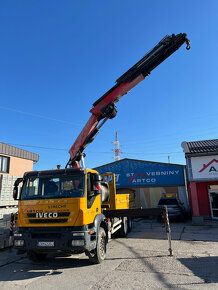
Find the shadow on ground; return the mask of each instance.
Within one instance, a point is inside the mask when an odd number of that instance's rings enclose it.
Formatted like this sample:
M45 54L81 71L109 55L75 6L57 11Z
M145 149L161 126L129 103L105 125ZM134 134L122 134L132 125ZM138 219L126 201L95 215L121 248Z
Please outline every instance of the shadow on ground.
M52 275L57 275L62 274L62 269L71 269L81 267L85 267L92 266L88 259L73 258L59 257L51 257L46 259L42 262L32 262L25 258L18 261L20 262L13 263L0 267L0 281L16 281L35 278Z
M198 257L192 258L179 258L178 260L186 267L190 270L191 270L194 275L197 276L202 279L206 283L218 283L218 266L217 268L218 262L218 256L213 256L215 257L202 257L196 258Z

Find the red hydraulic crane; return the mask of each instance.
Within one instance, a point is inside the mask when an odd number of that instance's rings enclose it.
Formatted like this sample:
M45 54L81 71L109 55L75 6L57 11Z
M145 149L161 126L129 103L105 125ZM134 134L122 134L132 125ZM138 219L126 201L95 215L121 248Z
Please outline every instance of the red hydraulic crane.
M190 42L187 37L186 33L181 33L176 35L174 34L165 36L159 43L140 60L117 80L115 85L107 92L93 104L93 108L90 110L91 116L69 151L70 159L66 166L79 167L79 162L83 155L82 153L87 145L92 142L102 126L107 120L115 117L117 112L115 105L123 95L127 94L130 90L143 80L147 76L149 75L151 71L166 59L185 43L187 44L186 48L190 50ZM102 122L99 124L100 120Z

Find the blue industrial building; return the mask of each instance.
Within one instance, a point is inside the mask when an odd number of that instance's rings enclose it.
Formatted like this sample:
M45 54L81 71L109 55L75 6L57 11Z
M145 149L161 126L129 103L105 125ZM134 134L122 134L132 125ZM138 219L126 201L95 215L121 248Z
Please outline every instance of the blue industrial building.
M136 206L144 207L144 208L157 206L158 202L160 198L163 194L169 194L174 193L184 204L187 210L189 208L186 188L185 181L185 166L177 164L163 163L139 160L129 159L124 159L117 161L95 168L100 174L108 172L113 172L116 176L116 185L118 189L118 192L134 191L135 195L135 200Z

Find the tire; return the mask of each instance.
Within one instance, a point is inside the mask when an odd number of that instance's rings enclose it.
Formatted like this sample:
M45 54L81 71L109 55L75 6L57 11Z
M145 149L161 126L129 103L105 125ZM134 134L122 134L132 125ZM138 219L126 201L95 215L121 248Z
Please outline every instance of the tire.
M105 230L101 227L100 226L98 233L98 237L97 242L96 249L95 249L88 253L89 261L94 264L99 264L104 261L106 254L106 235Z
M128 230L128 221L127 217L124 217L122 221L121 227L117 233L119 237L124 238L127 236Z
M45 253L38 253L32 250L31 250L27 252L27 255L30 260L35 262L39 262L44 260L47 256L47 254Z
M130 217L128 217L128 232L130 233L132 230L132 218Z

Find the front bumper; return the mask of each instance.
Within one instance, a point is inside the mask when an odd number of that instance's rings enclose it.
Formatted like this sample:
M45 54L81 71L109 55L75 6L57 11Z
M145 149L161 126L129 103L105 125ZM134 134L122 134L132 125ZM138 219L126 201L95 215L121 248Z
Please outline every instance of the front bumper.
M169 208L168 212L168 216L172 218L181 217L182 216L182 212L178 210L177 211L173 210L171 211Z
M30 250L34 250L38 252L55 252L60 251L71 252L75 250L90 251L96 247L96 234L89 234L95 232L95 228L89 229L87 225L86 227L58 228L19 228L14 234L14 248L20 250L28 251Z

